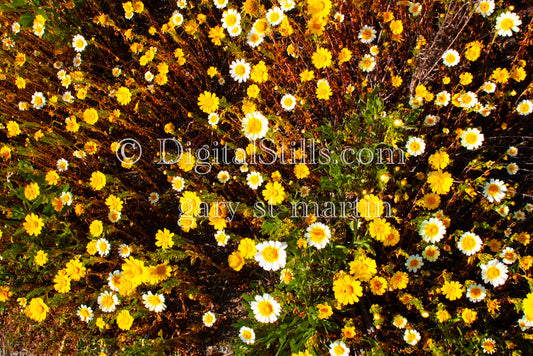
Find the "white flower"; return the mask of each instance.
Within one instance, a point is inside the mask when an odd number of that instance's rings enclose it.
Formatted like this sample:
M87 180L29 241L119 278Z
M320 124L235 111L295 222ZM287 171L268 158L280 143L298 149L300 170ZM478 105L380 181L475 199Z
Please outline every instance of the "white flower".
M238 25L228 28L228 32L231 37L235 37L240 35L242 31L242 27L239 25Z
M295 7L296 4L294 0L278 0L278 2L284 12L287 12L291 10Z
M247 176L246 180L248 185L251 189L255 190L261 186L263 182L263 178L261 174L257 172L250 172Z
M519 103L518 104L516 109L519 114L523 116L529 115L532 111L533 113L533 102L530 100L524 99L526 100L523 100Z
M508 270L507 266L496 259L494 259L485 264L481 264L482 277L483 281L487 284L492 284L495 288L505 283L507 279L508 275Z
M251 71L250 64L246 63L244 59L239 59L241 60L236 60L231 63L230 68L230 73L232 78L236 81L240 83L245 82L247 81L250 75L250 69Z
M97 240L96 244L97 250L101 257L102 256L107 256L110 250L110 244L108 240L104 238L101 238Z
M209 327L213 326L216 320L216 317L214 313L210 312L206 312L203 316L202 319L205 326Z
M446 233L446 229L442 222L437 218L430 218L422 222L419 229L419 233L423 239L425 241L429 243L434 243L438 242L443 238L445 233Z
M65 101L67 103L73 103L74 99L70 91L68 91L64 93L62 97L63 101Z
M187 1L185 0L178 0L177 2L177 6L182 9L185 9L187 5Z
M281 311L281 307L279 303L270 295L265 293L262 296L258 295L255 297L255 301L251 302L251 308L253 312L256 319L257 320L262 323L272 323L276 321Z
M226 7L228 2L228 0L212 0L214 1L214 5L219 9L222 9Z
M251 141L257 140L265 137L268 131L268 121L266 117L256 110L255 112L246 114L242 121L242 125L244 136L248 138Z
M423 265L424 264L422 258L417 254L413 255L410 255L405 264L406 268L411 272L417 272Z
M180 26L183 22L183 15L178 11L174 11L174 12L171 18L172 23L176 26Z
M259 34L256 30L253 29L248 33L247 38L247 44L253 48L255 48L260 45L263 41L264 39L264 35Z
M257 251L255 259L261 267L268 271L275 271L279 269L284 267L286 263L286 249L287 245L285 242L275 241L266 241L256 245Z
M485 298L486 294L486 288L479 284L472 284L467 288L467 292L466 295L469 300L475 303L481 301Z
M179 176L175 176L172 180L171 186L172 184L172 189L178 192L180 192L184 189L185 185L185 182L183 178Z
M518 257L516 252L515 251L512 247L506 247L500 254L500 256L505 264L512 264L516 261Z
M215 233L214 237L217 242L218 246L222 246L222 247L226 246L229 239L229 237L224 230L220 230Z
M68 192L63 192L60 197L60 198L64 205L69 206L71 206L73 198L72 193Z
M447 91L440 91L436 96L435 101L435 105L440 107L442 106L446 106L449 104L451 96L450 95Z
M424 122L427 126L435 126L438 121L439 121L439 117L434 115L426 115Z
M73 59L73 66L75 67L79 67L81 65L82 61L81 59L81 55L78 53Z
M242 326L239 331L239 336L241 339L245 344L253 344L255 341L255 334L254 330L248 327Z
M364 55L359 63L359 67L362 71L366 72L370 72L374 70L376 66L376 61L375 57L369 54L365 54L367 55Z
M130 256L131 252L131 250L128 245L124 244L121 244L118 248L119 256L122 258L126 258Z
M208 121L211 126L214 126L218 124L219 120L219 115L215 113L210 113L208 117Z
M404 341L410 345L415 345L419 341L421 337L419 332L413 329L406 329L404 333Z
M490 93L494 93L497 87L496 88L496 84L490 81L487 81L486 83L485 81L482 87L483 91L490 94Z
M218 179L220 183L224 184L225 183L230 179L230 175L228 171L222 170L224 171L220 171L217 175L217 179Z
M165 303L164 305L165 300L164 296L161 294L153 294L150 290L149 292L145 294L144 293L142 297L144 306L151 311L155 312L159 312L163 311L166 307Z
M494 1L492 0L480 0L478 4L476 11L478 12L484 17L490 16L493 12L495 7Z
M283 12L279 7L276 6L270 9L269 9L266 15L267 20L271 26L275 26L281 23L284 17L285 16Z
M376 37L376 32L374 28L370 26L363 26L360 31L358 35L358 37L361 41L363 43L367 44L372 42Z
M508 11L497 16L495 30L496 28L498 36L512 36L513 32L518 32L520 31L519 27L522 23L519 16L512 12Z
M498 179L492 179L488 182L487 182L484 188L484 194L490 203L496 202L497 203L501 201L505 197L505 193L507 189L504 182Z
M395 315L392 322L395 327L399 329L404 329L407 324L407 319L401 315L397 314L398 315Z
M32 98L31 102L34 108L37 109L41 109L46 104L46 100L42 92L35 92L32 96Z
M469 128L465 130L464 130L461 136L461 145L469 150L471 150L478 149L482 144L484 139L484 135L481 133L479 129L475 128Z
M114 293L107 291L105 291L100 294L97 299L98 304L101 310L108 313L110 312L114 312L119 302L118 298Z
M416 137L412 137L407 141L406 146L406 148L408 153L413 156L418 156L424 153L425 147L425 143L422 138Z
M16 34L20 31L20 27L21 28L19 23L18 22L14 22L11 27L13 33Z
M436 261L440 255L440 251L438 247L434 245L428 245L426 247L422 253L422 255L427 261L432 262Z
M414 17L419 16L422 10L422 5L418 3L415 3L411 2L409 6L409 11Z
M85 305L81 305L78 309L77 314L80 318L81 320L86 322L87 323L91 322L90 321L93 317L93 312L91 308Z
M296 105L296 99L293 95L289 94L285 94L281 99L281 106L282 106L284 110L289 111L293 110Z
M473 92L469 91L460 95L458 99L460 105L463 109L467 109L474 108L478 103L477 94Z
M149 195L148 199L152 205L153 204L154 204L158 202L159 200L159 194L157 192L153 192Z
M350 350L342 340L338 340L336 341L331 343L329 347L329 350L330 356L348 356L350 352Z
M118 286L121 278L122 278L122 275L120 270L116 270L113 272L109 273L108 280L108 284L111 289L112 290L118 292L119 290Z
M62 158L58 160L56 165L58 170L60 172L68 170L68 161Z
M464 232L457 243L457 247L464 255L471 256L480 251L483 244L482 240L478 235L471 232Z
M321 222L316 222L310 225L309 225L304 236L307 240L310 245L316 247L317 249L321 249L325 247L329 241L331 237L331 232L329 227Z
M87 44L87 43L83 36L78 34L74 36L72 42L72 46L76 52L81 52L86 48Z
M149 71L147 71L144 76L146 81L149 82L151 82L152 81L154 77L153 73L152 73Z
M241 17L239 13L234 9L228 9L230 10L225 10L222 16L222 24L223 28L229 29L233 27L238 26L240 25Z
M442 56L443 62L446 66L450 67L455 66L459 63L460 59L460 55L457 51L453 49L449 49L444 52Z

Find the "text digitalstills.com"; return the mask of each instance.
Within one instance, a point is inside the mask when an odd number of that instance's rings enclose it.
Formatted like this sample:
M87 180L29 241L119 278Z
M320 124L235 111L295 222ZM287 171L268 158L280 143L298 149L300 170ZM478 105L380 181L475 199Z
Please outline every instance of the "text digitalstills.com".
M221 144L216 141L210 145L204 145L195 149L184 147L182 143L175 138L158 138L159 146L158 159L154 164L177 164L182 158L191 161L184 164L194 164L194 172L198 174L206 174L210 172L213 165L228 165L245 163L250 165L294 164L321 165L336 164L366 166L373 164L380 165L405 164L405 152L400 148L392 148L385 145L375 145L373 149L366 147L360 148L346 147L338 152L333 151L312 139L308 140L304 139L293 141L288 149L279 151L273 148L269 140L264 139L254 142L257 151L262 153L258 155L239 155L239 149L230 148L227 144ZM125 162L133 164L139 161L143 154L143 149L139 141L131 138L126 138L119 142L116 152L116 156L120 162Z

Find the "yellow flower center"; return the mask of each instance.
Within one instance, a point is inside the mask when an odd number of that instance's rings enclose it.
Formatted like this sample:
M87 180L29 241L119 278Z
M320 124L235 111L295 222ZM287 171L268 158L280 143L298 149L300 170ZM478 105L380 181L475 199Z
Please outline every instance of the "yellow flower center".
M334 353L337 355L343 355L345 351L345 349L340 345L336 345L334 348Z
M236 25L237 21L237 17L235 15L231 14L226 17L226 24L228 27L232 27Z
M84 42L83 39L80 38L76 40L76 47L78 48L82 48L84 46Z
M101 303L104 308L111 308L114 304L114 300L112 296L110 295L106 295L102 298Z
M248 340L252 339L252 333L248 330L244 330L242 334L242 335L244 339Z
M456 57L455 54L451 53L449 53L445 58L446 62L449 63L453 63L456 61Z
M280 13L274 12L272 14L271 12L270 18L270 22L274 23L278 21L280 17L279 14Z
M488 12L490 8L490 4L487 2L482 2L479 7L481 12L486 13Z
M277 248L270 246L266 246L262 251L262 255L266 262L271 263L278 261L279 257L279 252Z
M158 305L162 304L160 299L159 296L155 295L152 295L147 298L148 303L154 306L160 306Z
M474 249L476 245L476 241L475 240L472 236L468 235L464 237L461 244L463 249L466 251L470 251Z
M439 227L435 224L429 224L425 227L424 231L427 236L432 237L436 236L437 235L439 231Z
M475 299L479 298L482 294L482 292L480 288L473 288L470 293L471 297Z
M496 195L500 192L500 188L499 187L497 184L492 184L488 186L487 192L490 196L494 196Z
M310 232L310 240L316 243L321 243L326 237L326 233L323 228L318 227L314 227Z
M509 18L506 18L502 20L501 25L501 29L505 31L511 30L514 26L514 22L513 19Z
M371 39L373 34L373 31L370 29L364 29L361 35L363 39L363 40L367 41Z
M247 129L250 133L251 134L259 134L262 130L263 126L262 121L257 118L253 117L248 121L247 125Z
M465 136L465 140L468 145L472 145L476 143L478 137L476 133L472 132L468 132Z
M237 75L241 77L245 75L246 71L246 70L245 66L241 64L242 65L238 65L235 69L235 72Z
M263 301L258 304L258 309L259 313L263 316L270 316L274 311L274 309L272 305L269 301Z
M524 102L519 105L518 111L521 113L525 113L529 111L530 109L530 107L528 103Z
M418 152L421 148L420 143L415 141L410 144L410 150L414 152Z
M490 280L494 280L498 278L501 274L501 272L499 268L495 266L491 266L493 267L489 267L486 272L487 278Z

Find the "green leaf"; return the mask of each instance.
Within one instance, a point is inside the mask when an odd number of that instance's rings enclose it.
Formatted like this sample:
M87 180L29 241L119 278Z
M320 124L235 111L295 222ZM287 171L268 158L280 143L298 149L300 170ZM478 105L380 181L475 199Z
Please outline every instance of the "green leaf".
M15 7L20 7L26 5L26 0L12 0L11 3L12 6Z

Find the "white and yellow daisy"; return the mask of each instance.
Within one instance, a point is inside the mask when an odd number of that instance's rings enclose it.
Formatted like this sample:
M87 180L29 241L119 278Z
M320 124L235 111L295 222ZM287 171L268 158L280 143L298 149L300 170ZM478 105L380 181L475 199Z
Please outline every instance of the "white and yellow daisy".
M62 96L63 101L67 103L72 103L74 102L74 98L71 92L70 91L66 91Z
M230 36L230 37L234 37L239 36L242 32L242 27L239 25L235 26L234 26L227 29Z
M472 256L481 250L483 243L481 239L477 234L470 232L464 232L457 243L457 248L464 254L468 256Z
M144 306L151 311L158 313L166 309L166 305L164 304L165 300L164 296L161 294L154 294L150 291L149 291L142 296Z
M268 241L257 244L256 247L257 251L255 255L255 259L264 270L271 271L269 270L275 271L279 269L284 267L286 263L286 251L287 245L285 242L275 241Z
M506 154L510 156L510 157L514 157L517 156L518 152L518 149L514 146L510 146L506 152Z
M460 57L459 53L455 50L453 49L449 49L444 52L442 56L443 63L447 66L450 67L456 66L460 61Z
M371 55L376 56L379 54L379 47L375 45L374 45L370 47L370 51L369 49Z
M40 109L45 106L46 102L46 100L42 92L35 92L32 96L31 104L32 102L32 104L35 109Z
M176 26L180 26L183 22L184 18L182 14L178 11L174 11L171 17L171 20L172 24Z
M530 100L524 99L526 100L523 100L519 103L518 104L516 109L519 114L520 115L525 116L531 114L533 111L533 102Z
M271 26L275 26L280 24L285 16L283 12L279 7L276 6L268 10L266 16L267 20Z
M374 70L376 66L376 61L375 57L369 54L365 54L361 59L359 63L359 67L362 71L366 72L370 72Z
M228 171L224 170L222 170L217 174L217 178L219 182L223 184L227 182L230 178L230 175Z
M15 34L16 34L20 31L21 27L19 23L18 22L14 22L11 27L12 32Z
M444 236L446 232L446 229L443 223L437 218L430 218L422 222L419 229L419 233L423 239L425 241L429 243L435 243L440 241Z
M228 29L240 25L241 17L241 15L234 9L228 9L223 12L222 17L222 27Z
M482 348L484 353L490 354L494 354L496 351L496 343L494 339L490 338L484 338L482 342Z
M187 6L187 1L185 0L178 0L177 2L177 6L182 9L185 9Z
M116 308L116 307L119 303L118 297L112 292L108 291L104 291L98 296L97 301L99 306L102 311L107 313L114 312Z
M422 253L422 255L427 261L432 262L436 261L440 255L440 250L437 246L433 245L428 245L424 250Z
M493 12L495 8L495 4L493 0L480 0L478 4L476 11L482 15L483 17L487 17L491 15Z
M117 67L116 67L112 69L112 75L115 77L119 77L121 74L121 68Z
M157 192L153 192L149 194L148 199L151 204L156 204L159 200L159 194Z
M428 126L435 126L438 121L439 121L439 117L434 115L426 115L425 119L424 120L424 124Z
M497 88L496 84L490 81L485 81L481 88L484 92L491 94L489 93L494 93Z
M289 111L293 110L296 105L296 99L293 95L289 94L285 94L281 99L281 105L284 110Z
M178 176L174 176L171 183L172 187L172 189L178 192L180 192L184 189L185 185L185 181L182 177Z
M255 301L251 301L251 308L253 312L256 319L257 320L262 323L272 323L276 321L281 312L281 307L279 303L269 294L265 293L266 294L255 296Z
M500 254L500 256L505 264L512 264L517 261L518 256L515 250L511 247L506 247Z
M479 284L471 284L467 289L466 295L469 300L474 303L482 301L485 298L486 294L486 288Z
M108 276L108 285L112 291L118 292L119 290L118 286L119 286L120 279L122 278L122 275L120 270L115 270L114 272L110 272Z
M310 225L309 225L304 236L307 240L309 245L316 247L317 249L321 249L325 247L329 241L331 237L331 232L329 227L321 222L316 222Z
M399 314L395 315L392 321L392 323L395 327L399 329L403 329L406 327L407 323L408 322L406 318Z
M108 220L109 218L110 222L115 223L119 221L121 217L121 212L113 210L111 210L108 214Z
M144 76L145 80L148 82L152 82L152 81L154 78L154 74L149 71L147 71Z
M72 42L72 46L76 52L81 52L86 48L87 44L87 43L83 36L79 34L78 34L74 36Z
M72 204L73 198L72 193L68 192L63 192L60 197L61 200L65 206L69 206Z
M484 188L484 194L487 199L490 203L496 202L497 203L501 201L505 196L505 192L508 190L504 182L498 179L492 179L488 182L487 182Z
M254 190L258 189L262 184L263 182L263 178L260 172L250 172L247 176L246 180L249 187Z
M214 313L210 312L205 312L202 318L202 319L205 326L209 327L213 326L216 320L216 317Z
M122 258L126 258L130 256L131 252L131 251L130 247L126 244L121 244L118 248L118 252L120 257Z
M266 117L256 110L255 112L249 113L242 119L242 125L244 136L248 138L251 142L265 137L268 131L268 121Z
M496 24L495 29L499 36L512 36L513 32L518 32L520 31L519 27L522 23L519 16L512 12L508 11L501 14L496 18Z
M296 2L293 0L278 0L278 2L284 12L287 12L291 10L296 6Z
M259 46L263 41L264 39L264 35L258 33L256 30L253 29L248 33L247 38L247 44L253 48L255 48Z
M346 345L343 340L338 340L334 342L332 342L329 346L329 352L330 356L348 356L350 352L350 348L346 346Z
M461 145L469 150L471 150L478 149L482 144L484 139L484 135L481 133L479 129L475 128L469 128L465 130L464 130L461 136Z
M228 2L228 0L212 0L214 1L214 5L219 9L222 9L226 7Z
M406 145L406 149L409 154L413 156L418 156L423 154L425 150L425 143L423 139L418 137L412 137L407 141Z
M245 61L244 59L239 59L241 60L236 60L231 63L230 68L230 73L232 78L236 81L240 83L245 82L249 79L250 75L250 64Z
M239 336L241 339L245 344L253 344L255 341L255 334L254 330L248 327L242 326L239 331Z
M492 284L495 288L505 283L507 279L508 275L508 270L507 266L496 259L494 259L485 264L481 264L481 272L483 281L487 284Z
M81 55L78 53L73 59L73 65L74 67L78 67L80 66L82 62Z
M56 164L58 171L62 172L68 170L68 165L69 165L67 160L62 158L58 160Z
M363 43L367 44L373 42L373 41L376 37L376 31L373 27L369 26L363 26L360 31L358 35L358 37L361 41Z
M417 344L421 337L419 332L413 329L407 329L406 331L405 329L404 335L403 337L405 342L410 345L414 345Z
M228 241L229 241L229 235L223 230L219 230L221 231L217 231L214 235L215 240L217 241L217 245L222 247L226 246Z
M422 10L422 6L420 3L416 3L412 2L409 5L409 11L414 17L419 16Z
M416 273L423 265L424 264L422 258L417 254L409 256L409 257L405 263L406 269L410 272Z
M464 93L463 93L459 96L458 100L460 104L460 106L464 109L470 109L475 107L478 103L477 94L473 92L469 91Z
M514 162L509 164L506 167L507 172L511 175L515 175L519 169L518 165Z
M93 313L92 308L89 307L85 305L80 305L80 306L77 311L77 315L79 316L81 320L87 322L85 323L89 323L91 319L92 321L93 315Z
M220 119L218 114L214 113L210 113L208 117L208 121L209 125L214 126L218 124L219 120Z
M108 240L104 238L99 238L96 243L97 251L100 255L101 256L103 257L108 255L110 250L110 244Z
M449 104L451 96L450 95L447 91L442 91L438 93L435 98L435 105L441 107L446 106Z

